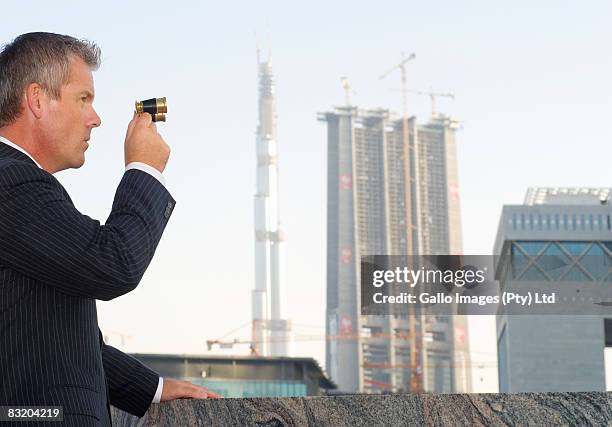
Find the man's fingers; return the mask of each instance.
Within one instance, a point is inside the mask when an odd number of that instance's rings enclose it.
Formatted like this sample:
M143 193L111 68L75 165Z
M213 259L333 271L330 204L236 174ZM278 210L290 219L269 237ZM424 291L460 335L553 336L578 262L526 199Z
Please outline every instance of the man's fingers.
M207 390L202 387L196 386L192 384L190 384L188 392L189 393L189 397L200 399L205 399L207 396Z
M161 401L166 401L183 398L202 399L215 398L215 399L224 397L205 388L186 381L179 380L165 379L162 394Z
M222 396L205 388L200 386L192 385L191 396L189 397L201 399L212 398L221 398Z
M152 121L152 117L149 113L145 112L138 115L137 124L137 126L149 127L151 125Z
M133 118L128 125L127 133L126 135L126 139L129 139L132 133L136 127L148 127L153 129L157 133L156 123L152 121L152 116L148 113L140 113L134 112Z
M126 139L129 138L136 124L137 120L137 114L138 113L134 112L132 120L129 122L126 135Z

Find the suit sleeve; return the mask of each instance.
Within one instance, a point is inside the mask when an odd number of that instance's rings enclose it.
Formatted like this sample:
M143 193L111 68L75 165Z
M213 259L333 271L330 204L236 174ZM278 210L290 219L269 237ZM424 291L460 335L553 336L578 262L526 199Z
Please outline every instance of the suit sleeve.
M0 258L17 271L70 295L106 300L112 299L133 290L139 283L154 254L175 203L168 191L153 177L139 170L126 171L116 191L111 213L104 225L79 212L69 199L64 189L53 176L29 164L17 163L2 168L0 175Z
M122 410L137 416L142 417L148 409L152 401L157 389L159 381L159 375L136 359L126 354L111 346L105 344L101 338L102 355L104 368L109 394L110 404Z

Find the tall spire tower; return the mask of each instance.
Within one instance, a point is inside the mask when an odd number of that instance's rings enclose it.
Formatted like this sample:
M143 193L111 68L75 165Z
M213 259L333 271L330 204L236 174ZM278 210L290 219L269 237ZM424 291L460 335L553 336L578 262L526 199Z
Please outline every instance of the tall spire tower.
M270 55L263 62L257 49L257 60L259 83L259 97L258 102L259 118L256 134L257 174L257 191L254 198L255 232L255 288L252 292L252 353L264 356L290 356L291 338L291 323L284 318L282 292L282 248L283 236L279 219L276 109L275 102L275 86Z

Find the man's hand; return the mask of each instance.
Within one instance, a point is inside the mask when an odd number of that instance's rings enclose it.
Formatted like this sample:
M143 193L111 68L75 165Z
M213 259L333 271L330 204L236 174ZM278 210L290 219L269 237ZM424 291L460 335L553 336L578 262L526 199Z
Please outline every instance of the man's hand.
M187 381L183 381L164 378L161 401L167 401L182 398L204 399L211 398L221 398L222 396L216 393L210 391L205 388L193 384Z
M134 112L134 116L128 125L125 142L125 165L134 162L139 162L144 163L156 169L161 172L165 169L170 153L170 148L163 139L157 132L156 125L152 120L151 114L147 113L138 114Z

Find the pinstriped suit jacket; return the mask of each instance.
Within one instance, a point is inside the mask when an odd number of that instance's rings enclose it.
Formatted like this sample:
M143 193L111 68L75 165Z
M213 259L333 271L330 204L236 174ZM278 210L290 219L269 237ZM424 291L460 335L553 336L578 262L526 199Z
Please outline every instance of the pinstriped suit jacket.
M117 189L111 213L104 225L78 212L64 188L52 175L39 168L24 154L0 142L0 405L62 405L67 425L110 425L109 403L135 415L142 416L150 405L158 385L159 376L139 362L103 342L97 323L96 299L109 300L129 292L137 286L152 258L175 203L168 191L152 176L139 170L130 170L125 173Z

